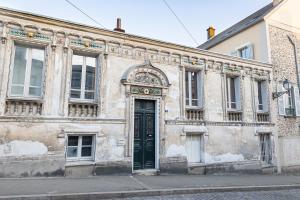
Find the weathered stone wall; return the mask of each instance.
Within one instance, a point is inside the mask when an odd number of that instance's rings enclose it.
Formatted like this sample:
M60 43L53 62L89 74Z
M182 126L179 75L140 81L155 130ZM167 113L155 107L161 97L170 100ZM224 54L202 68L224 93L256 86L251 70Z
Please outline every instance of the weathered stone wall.
M300 46L299 33L298 35L292 32L273 26L269 26L270 41L271 53L271 58L274 69L274 80L273 91L276 91L276 83L285 79L286 78L292 82L293 84L297 84L296 58L295 57L294 48L289 38L290 37L292 41L296 43L298 64L300 61ZM298 117L286 117L278 115L278 104L276 100L274 100L273 103L274 122L276 123L276 129L278 130L279 142L279 155L281 164L283 167L283 171L288 167L298 166L299 169L300 161L300 153L299 148L295 144L299 142L300 136L300 128L299 130L300 118Z

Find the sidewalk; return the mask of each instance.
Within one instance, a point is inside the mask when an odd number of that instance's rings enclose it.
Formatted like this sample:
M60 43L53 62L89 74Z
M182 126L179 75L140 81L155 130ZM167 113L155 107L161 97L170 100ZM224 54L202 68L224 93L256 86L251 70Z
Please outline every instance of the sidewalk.
M226 191L226 188L231 191L250 190L262 190L294 188L300 188L300 176L261 175L245 175L219 176L175 175L166 176L162 175L160 176L101 176L85 178L19 178L6 178L0 179L0 199L7 199L11 197L27 196L27 199L35 199L41 195L42 199L52 199L58 199L62 195L67 195L63 199L90 199L92 194L99 195L104 198L115 197L135 196L137 194L146 196L148 191L148 195L167 194L197 192L212 192L213 190Z

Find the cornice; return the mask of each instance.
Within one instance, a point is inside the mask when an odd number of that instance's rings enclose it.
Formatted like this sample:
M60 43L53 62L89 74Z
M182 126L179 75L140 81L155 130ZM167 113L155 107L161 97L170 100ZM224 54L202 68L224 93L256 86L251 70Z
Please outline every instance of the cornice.
M157 48L165 48L169 51L175 51L171 54L183 54L181 55L194 54L189 56L197 56L201 57L205 59L210 59L214 58L216 62L224 62L225 59L227 63L228 62L233 62L237 65L249 65L259 67L267 68L272 69L272 64L264 63L253 60L247 60L218 53L186 46L167 42L126 33L122 33L96 27L59 19L49 17L35 14L27 12L19 11L6 8L0 7L0 15L13 18L14 20L19 19L26 20L30 22L34 22L43 24L48 25L56 26L56 29L69 29L71 33L67 33L65 35L72 34L72 31L78 31L85 32L87 35L92 33L98 35L99 37L104 36L111 37L114 41L106 41L111 43L115 42L117 44L122 42L122 44L126 45L131 42L137 43L141 45L149 45L153 46ZM98 37L94 39L100 40ZM55 31L59 33L59 30Z

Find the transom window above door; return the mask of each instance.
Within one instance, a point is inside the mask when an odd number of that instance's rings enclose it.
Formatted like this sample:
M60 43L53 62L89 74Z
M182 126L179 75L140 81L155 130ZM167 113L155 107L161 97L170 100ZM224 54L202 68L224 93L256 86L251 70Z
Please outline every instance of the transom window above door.
M14 49L13 69L11 79L11 83L9 95L12 97L42 97L42 91L43 75L44 67L45 53L44 49L33 48L19 45L16 45Z
M202 82L201 81L201 71L186 71L185 75L185 79L186 97L186 106L191 107L201 107L202 100L201 89Z
M94 57L85 56L81 55L73 55L72 60L72 73L71 86L70 97L71 99L84 100L91 100L91 101L95 99L96 79L96 73L97 59Z

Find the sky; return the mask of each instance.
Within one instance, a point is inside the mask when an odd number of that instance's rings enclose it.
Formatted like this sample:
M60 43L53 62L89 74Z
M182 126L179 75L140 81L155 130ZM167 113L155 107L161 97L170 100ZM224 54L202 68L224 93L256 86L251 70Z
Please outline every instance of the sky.
M271 2L273 0L166 0L169 5L184 24L196 40L196 42L191 38L164 3L163 0L69 0L101 24L107 29L112 30L116 25L116 18L120 17L122 20L122 28L128 33L183 45L195 47L203 43L207 40L207 36L206 29L212 24L216 29L217 34ZM100 26L74 8L64 0L0 0L0 6L21 10L67 20L100 27Z

